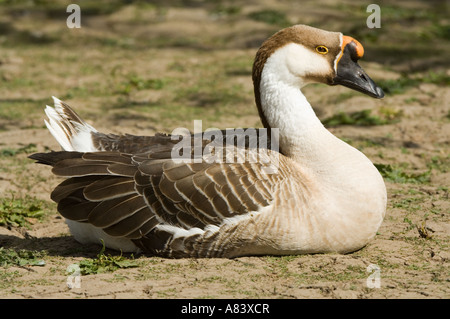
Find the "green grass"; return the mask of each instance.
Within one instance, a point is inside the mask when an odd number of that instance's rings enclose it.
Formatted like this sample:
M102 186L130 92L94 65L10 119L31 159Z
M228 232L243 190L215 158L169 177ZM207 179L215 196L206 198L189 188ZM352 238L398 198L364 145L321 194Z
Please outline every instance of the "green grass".
M381 6L382 14L383 18L389 19L394 21L398 21L399 19L404 20L412 21L425 20L435 20L438 12L435 12L435 10L418 10L415 8L409 8L397 5L384 4Z
M0 120L6 120L12 122L16 122L23 129L27 123L22 123L22 119L28 119L32 113L37 114L37 110L42 111L42 106L45 102L34 101L30 100L7 100L3 101L0 101Z
M17 290L13 287L19 282L21 282L17 279L21 277L21 275L18 270L12 271L8 269L0 269L0 289L11 289L12 292L15 292Z
M381 87L386 94L394 95L397 94L403 94L409 89L416 87L423 83L429 83L442 86L446 86L450 85L450 76L443 72L433 72L431 71L422 76L417 76L413 77L411 76L403 75L398 79L381 79L377 80L377 84Z
M42 251L32 251L23 249L19 250L9 249L5 249L4 247L0 247L0 267L21 266L44 266L46 262L42 259L46 256L46 252Z
M247 76L249 79L252 73L253 57L254 56L250 56L246 55L244 56L239 56L235 58L228 60L226 60L223 67L227 76Z
M122 82L119 86L117 93L122 94L128 95L135 90L146 90L144 89L160 90L164 88L170 80L164 79L145 79L140 77L136 75L131 75L127 80Z
M212 15L222 17L234 17L238 16L241 13L242 9L240 6L232 5L225 5L219 2L219 4L214 7L210 12Z
M340 94L334 97L332 102L338 104L349 99L353 97L361 95L359 94L361 93L354 91L349 91L341 93Z
M415 212L422 209L422 207L420 204L424 203L424 198L419 196L420 197L412 197L404 198L394 202L392 205L393 208L400 208L406 210L410 212ZM409 219L406 218L404 221L409 223Z
M434 22L430 27L426 28L420 33L420 37L423 39L430 40L438 38L441 38L446 40L450 40L450 24L445 24Z
M9 198L0 198L0 226L27 227L29 227L34 220L43 221L46 216L50 211L46 202L35 198L36 197L27 196L24 198L15 198L13 195Z
M342 125L369 126L390 124L397 122L402 115L402 112L386 108L381 108L379 112L381 115L372 115L372 110L368 109L360 111L352 112L339 112L336 114L321 121L325 126L330 127Z
M427 164L428 169L434 169L440 172L441 173L446 173L450 171L450 155L445 156L447 157L441 156L432 156L430 160Z
M117 256L107 255L105 253L105 246L103 246L96 258L92 259L91 258L80 261L78 265L80 268L81 275L89 275L103 273L113 272L118 269L138 267L138 265L134 258L130 259L126 258L121 255Z
M422 184L430 182L430 178L431 170L426 171L422 173L412 173L406 172L404 168L398 165L392 166L388 164L374 164L379 171L382 176L388 181L395 183L402 183Z
M253 12L248 15L249 18L256 21L278 26L282 27L286 27L290 25L291 23L284 13L276 10L265 9L267 10L262 10Z
M246 99L242 94L242 87L240 84L236 84L226 87L221 87L214 85L204 85L206 84L201 82L196 85L190 86L192 87L181 88L177 94L176 101L181 104L187 104L198 107L228 106L242 102Z
M35 143L30 143L20 148L6 148L0 149L0 158L5 157L11 157L15 156L19 154L28 154L32 153L37 152L37 148Z

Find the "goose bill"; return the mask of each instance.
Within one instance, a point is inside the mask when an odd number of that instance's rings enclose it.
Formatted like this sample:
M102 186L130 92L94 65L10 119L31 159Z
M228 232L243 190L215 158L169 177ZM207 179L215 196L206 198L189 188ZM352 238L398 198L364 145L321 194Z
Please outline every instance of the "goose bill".
M337 64L337 74L333 81L332 85L337 85L339 84L368 95L375 98L384 98L384 91L377 85L357 63L358 55L356 51L356 45L352 42L345 46L342 56Z

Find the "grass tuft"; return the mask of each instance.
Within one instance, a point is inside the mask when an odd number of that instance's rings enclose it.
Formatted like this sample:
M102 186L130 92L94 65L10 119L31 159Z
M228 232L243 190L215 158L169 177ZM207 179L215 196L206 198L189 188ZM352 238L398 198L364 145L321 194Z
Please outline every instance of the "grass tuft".
M383 108L379 111L380 115L372 115L372 110L368 109L349 113L344 112L340 112L330 117L323 120L322 122L325 126L330 127L342 125L370 126L378 125L382 125L394 123L398 121L402 114L402 112L397 110L392 110L387 108Z
M138 90L147 90L145 89L159 90L163 89L167 85L168 80L164 79L144 79L138 76L133 75L128 79L122 83L117 91L117 93L121 94L128 95L133 91Z
M24 198L17 198L17 199L13 196L10 198L0 198L0 226L28 227L36 221L42 221L46 215L47 209L45 201L39 200L35 198L28 196Z
M0 149L0 158L3 157L10 157L18 155L23 153L28 154L32 153L37 152L37 149L36 144L32 143L31 143L17 149L9 148Z
M382 176L388 181L395 183L403 183L422 184L430 182L430 178L431 170L421 173L414 174L405 172L401 167L394 166L394 167L388 164L374 164L379 171Z
M45 266L45 261L41 258L45 257L46 253L42 251L32 251L21 249L23 250L5 249L4 247L0 247L0 266L5 268L11 266Z
M129 268L137 267L138 265L134 259L127 259L121 255L117 256L107 255L104 253L105 249L105 246L103 242L103 247L95 259L88 259L82 260L79 264L81 275L86 275L97 274L102 273L113 272L118 269Z

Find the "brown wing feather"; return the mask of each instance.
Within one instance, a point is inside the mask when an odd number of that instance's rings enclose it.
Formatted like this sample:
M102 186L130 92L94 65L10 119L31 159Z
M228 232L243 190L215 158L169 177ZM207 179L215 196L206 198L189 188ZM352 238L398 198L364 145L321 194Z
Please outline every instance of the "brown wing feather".
M72 177L76 176L99 175L108 175L110 174L107 169L109 163L104 161L87 161L82 158L75 158L71 159L66 159L59 162L54 165L52 172L58 176Z
M90 213L88 217L88 221L92 224L97 227L104 228L109 227L116 224L120 221L126 218L131 216L140 210L146 207L146 204L142 197L138 194L132 194L117 198L116 198L102 202L93 209Z
M103 179L98 176L91 176L87 176L79 177L72 177L67 179L58 185L54 190L51 195L51 199L57 203L70 195L74 192L79 189L83 189L92 183L97 181L101 181Z
M70 220L78 221L83 222L88 221L89 213L100 203L94 202L86 201L84 197L81 188L70 195L60 200L57 207L62 216Z
M135 181L126 176L120 176L118 177L112 177L104 178L99 180L91 181L90 184L84 187L84 195L87 200L94 201L102 201L124 196L127 195L136 193L135 185Z
M104 229L105 232L112 236L120 237L124 236L130 239L136 239L142 236L143 226L147 223L153 225L150 229L156 226L159 222L157 219L148 207L144 207L130 216L120 221L115 224Z
M52 199L58 202L58 209L64 217L78 221L88 222L113 236L124 236L133 240L144 248L154 251L162 249L173 237L155 226L165 224L187 229L194 227L203 229L208 225L220 225L224 219L257 210L262 207L269 205L272 200L272 186L281 176L263 175L263 163L196 163L176 162L170 158L170 150L173 146L173 142L161 136L153 141L155 146L151 151L134 155L112 151L84 153L70 152L56 152L32 155L40 162L54 166L53 171L56 175L69 177L52 192ZM110 149L115 145L110 135ZM134 138L127 135L128 140ZM102 140L104 147L106 142Z

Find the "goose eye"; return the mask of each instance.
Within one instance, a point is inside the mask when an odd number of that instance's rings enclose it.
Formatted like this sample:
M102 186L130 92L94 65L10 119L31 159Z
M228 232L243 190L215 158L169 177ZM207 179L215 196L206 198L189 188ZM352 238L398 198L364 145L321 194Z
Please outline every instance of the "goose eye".
M320 54L327 54L328 52L328 48L322 45L320 45L316 47L316 52L318 52Z

